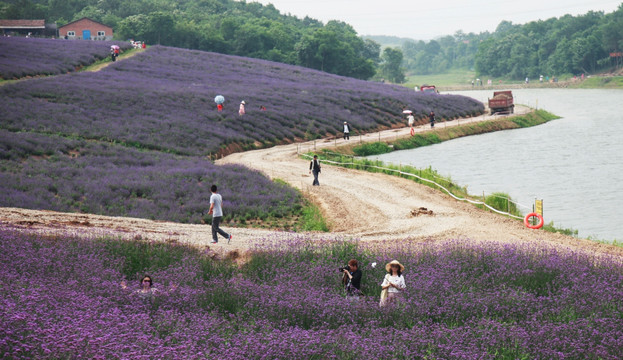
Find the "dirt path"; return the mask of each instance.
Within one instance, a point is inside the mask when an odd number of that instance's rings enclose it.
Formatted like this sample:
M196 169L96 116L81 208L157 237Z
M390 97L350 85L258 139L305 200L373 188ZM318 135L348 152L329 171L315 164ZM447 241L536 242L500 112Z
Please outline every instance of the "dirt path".
M233 154L217 161L217 164L237 163L262 171L271 178L279 178L302 190L304 194L319 205L332 226L332 234L315 234L320 237L337 236L360 239L364 241L385 241L411 239L418 241L434 241L460 238L471 241L526 242L530 243L545 242L574 250L581 249L593 252L614 254L623 257L623 248L557 234L528 229L520 222L476 208L469 204L455 200L440 191L397 177L324 165L320 177L321 186L311 187L312 177L308 172L309 162L299 157L297 153L348 143L342 139L319 141L279 146L266 149ZM209 225L192 225L150 220L82 214L73 214L0 207L0 223L34 231L50 233L72 231L86 236L108 234L125 238L146 238L157 240L186 242L224 252L249 249L253 241L269 237L290 235L258 229L223 228L234 235L231 245L222 242L210 247L211 234ZM409 136L409 128L401 128L351 138L350 142L374 141ZM437 127L449 127L470 122L482 121L491 118L482 116L477 118L463 119L438 124ZM424 207L433 211L433 215L411 216L411 210ZM416 132L430 131L429 125L417 127ZM524 107L517 107L516 111L521 114L530 110Z
M299 157L296 153L337 146L348 142L341 139L277 146L272 148L233 154L217 161L217 164L236 163L262 171L272 178L279 178L300 189L321 207L332 227L332 233L365 241L377 241L400 240L407 238L424 241L444 240L454 238L465 238L474 241L527 242L548 242L573 248L578 247L623 255L622 249L572 237L528 229L520 222L476 208L472 205L455 200L441 192L406 179L387 175L324 165L319 178L321 186L311 186L313 178L309 173L309 161ZM352 137L350 141L375 141L409 136L409 128L384 131L360 137ZM463 119L437 124L440 128L481 121L486 118ZM422 207L433 210L433 215L411 216L411 211ZM429 125L417 127L416 132L430 131ZM530 110L525 107L517 107L517 113L525 113Z

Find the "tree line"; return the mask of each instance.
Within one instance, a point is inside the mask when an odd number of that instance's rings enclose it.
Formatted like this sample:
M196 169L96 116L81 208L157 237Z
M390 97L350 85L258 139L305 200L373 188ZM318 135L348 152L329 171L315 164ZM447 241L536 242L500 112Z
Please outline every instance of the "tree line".
M56 22L58 26L86 17L113 27L118 40L134 39L156 44L258 58L307 67L341 75L362 79L370 79L381 69L389 69L377 42L362 39L350 25L339 21L330 21L326 24L308 17L300 18L287 14L282 14L271 4L265 5L255 2L224 0L106 0L19 0L15 1L0 1L0 18L11 19L31 19L44 18L48 22ZM400 63L393 66L399 68Z
M590 73L609 69L622 64L621 58L611 57L610 54L621 52L623 48L623 3L616 11L608 14L593 11L577 16L566 15L559 18L535 21L521 25L506 21L502 21L493 33L483 32L478 34L459 31L454 34L425 42L405 39L382 37L370 37L384 43L398 42L404 56L402 65L407 72L418 75L423 75L446 72L451 69L474 69L479 76L503 77L513 79L536 78L541 75L556 76Z

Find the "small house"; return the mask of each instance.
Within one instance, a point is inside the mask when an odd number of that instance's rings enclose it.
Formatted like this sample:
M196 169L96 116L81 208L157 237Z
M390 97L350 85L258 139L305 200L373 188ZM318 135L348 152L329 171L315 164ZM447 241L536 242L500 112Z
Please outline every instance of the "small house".
M45 20L16 20L0 19L0 29L3 34L11 35L12 34L18 35L35 36L44 36L46 28Z
M58 28L59 37L67 39L101 40L112 40L113 36L113 28L88 18L82 18L82 19L74 21Z

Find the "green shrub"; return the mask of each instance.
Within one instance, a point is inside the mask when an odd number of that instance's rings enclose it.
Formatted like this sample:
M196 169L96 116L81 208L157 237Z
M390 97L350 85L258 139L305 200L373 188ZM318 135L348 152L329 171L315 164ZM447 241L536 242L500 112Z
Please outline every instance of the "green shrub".
M381 142L375 142L371 143L367 143L356 146L353 148L353 152L358 156L367 156L383 154L391 152L393 149L387 143Z

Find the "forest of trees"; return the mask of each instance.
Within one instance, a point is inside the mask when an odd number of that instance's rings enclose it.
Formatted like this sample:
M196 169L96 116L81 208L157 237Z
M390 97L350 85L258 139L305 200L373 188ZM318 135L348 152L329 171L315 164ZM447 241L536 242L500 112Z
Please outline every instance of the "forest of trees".
M479 76L501 77L514 79L535 78L542 74L552 77L572 74L591 73L608 69L622 65L622 58L610 58L610 53L623 51L623 3L616 12L605 14L599 11L577 16L567 15L542 21L535 21L522 25L513 24L507 21L501 21L494 33L484 32L477 34L459 32L426 42L386 36L370 36L369 38L385 45L399 48L403 54L403 67L409 74L422 75L444 73L451 69L474 69Z
M258 58L299 65L341 75L364 79L374 76L380 61L380 45L370 40L363 40L350 25L339 21L330 21L326 24L307 17L300 19L294 16L281 14L273 5L264 5L254 2L223 0L25 0L9 1L0 1L0 19L44 19L48 22L56 22L58 26L86 17L113 27L118 40L134 39L144 41L150 44L157 44Z
M591 73L619 65L609 54L623 50L623 3L614 13L592 12L576 16L569 15L517 25L507 21L501 22L493 33L466 34L461 31L428 42L381 36L362 39L350 25L340 21L330 21L326 24L307 17L302 19L286 14L282 14L273 6L252 2L224 0L19 0L12 1L0 0L0 19L44 19L62 25L86 16L115 28L115 38L123 40L132 38L152 44L158 44L259 58L303 66L341 75L364 79L375 77L398 83L404 82L404 71L417 75L442 73L452 69L474 69L478 75L518 79L569 74ZM379 42L387 44L393 40L393 44L382 51Z

